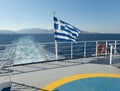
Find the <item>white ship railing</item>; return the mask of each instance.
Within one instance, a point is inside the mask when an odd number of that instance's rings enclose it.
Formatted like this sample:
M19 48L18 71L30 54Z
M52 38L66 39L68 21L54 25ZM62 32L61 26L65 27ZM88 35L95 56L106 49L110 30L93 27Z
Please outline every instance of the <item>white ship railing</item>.
M112 43L108 44L110 45L110 65L112 65L112 64L120 67L120 47L117 46L120 46L120 43L114 42L116 43Z
M10 66L10 61L12 57L12 55L10 55L14 52L10 51L5 50L7 51L4 50L0 51L1 56L0 59L0 91L7 91L5 90L10 91L10 89L12 85L11 78L11 74L10 70L12 70L10 68L11 64Z
M13 57L11 61L11 65L12 63L17 64L22 64L36 62L41 62L57 60L68 59L81 58L92 57L96 57L97 55L96 48L97 44L100 42L101 42L105 45L107 50L103 53L100 55L97 56L101 56L106 56L110 54L110 45L108 44L113 44L114 42L114 47L119 53L120 49L120 46L116 45L119 43L120 43L120 40L101 40L97 41L78 41L77 44L72 44L69 42L58 42L57 52L58 54L57 53L57 58L56 60L55 50L56 52L55 48L55 44L54 42L40 43L30 43L22 44L24 43L16 44L11 44L7 45L9 44L0 45L0 49L1 51L6 50L7 53L7 50L13 50L14 48L15 52L13 54L12 52L12 57ZM7 54L3 55L3 53L0 53L0 56L4 56ZM117 52L115 51L114 51L115 53ZM110 64L112 64L111 62Z

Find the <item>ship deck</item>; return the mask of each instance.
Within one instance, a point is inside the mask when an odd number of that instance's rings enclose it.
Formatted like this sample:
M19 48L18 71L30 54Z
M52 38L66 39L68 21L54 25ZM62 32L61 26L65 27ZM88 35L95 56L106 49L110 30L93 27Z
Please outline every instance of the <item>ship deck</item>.
M104 57L100 56L102 57L94 57L88 58L74 59L58 61L49 62L39 63L30 64L15 66L11 67L10 71L12 72L11 80L12 82L12 91L46 91L50 91L49 89L45 89L44 87L51 83L56 81L60 79L61 79L80 74L82 75L83 74L117 74L120 76L120 69L116 67L109 65L109 57ZM5 76L0 76L0 78L4 77ZM58 91L60 90L56 90L54 91Z

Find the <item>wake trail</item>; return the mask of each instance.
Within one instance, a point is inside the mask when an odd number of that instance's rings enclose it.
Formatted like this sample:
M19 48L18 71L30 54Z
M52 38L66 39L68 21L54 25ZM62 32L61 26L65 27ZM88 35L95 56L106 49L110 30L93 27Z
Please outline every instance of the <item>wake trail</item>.
M13 64L22 64L26 63L39 62L51 60L55 60L55 54L53 54L53 53L46 50L45 49L44 47L46 46L42 44L37 44L34 42L34 38L31 36L27 36L19 38L16 42L15 40L14 43L19 44L15 46L15 50Z

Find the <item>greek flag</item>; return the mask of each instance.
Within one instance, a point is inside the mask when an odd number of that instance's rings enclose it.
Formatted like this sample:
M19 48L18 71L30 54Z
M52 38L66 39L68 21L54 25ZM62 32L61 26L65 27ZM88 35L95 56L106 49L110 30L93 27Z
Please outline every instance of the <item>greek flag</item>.
M65 22L61 20L58 20L55 16L54 18L54 22L55 36L55 40L58 41L65 41L76 42L79 34L80 32L81 31L77 28L73 26L72 25Z

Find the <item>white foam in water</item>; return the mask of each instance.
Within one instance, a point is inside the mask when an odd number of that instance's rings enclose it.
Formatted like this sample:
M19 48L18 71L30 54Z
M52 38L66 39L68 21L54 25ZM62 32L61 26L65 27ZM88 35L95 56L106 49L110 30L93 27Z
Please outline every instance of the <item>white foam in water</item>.
M33 37L29 36L25 36L27 37L23 37L19 39L18 39L16 43L21 44L21 45L16 46L15 49L14 57L13 64L21 64L25 63L38 62L51 60L55 60L55 54L52 53L44 49L44 46L46 45L35 44L34 41Z

